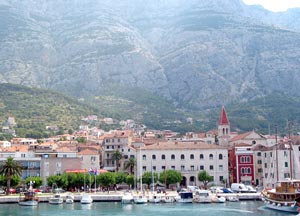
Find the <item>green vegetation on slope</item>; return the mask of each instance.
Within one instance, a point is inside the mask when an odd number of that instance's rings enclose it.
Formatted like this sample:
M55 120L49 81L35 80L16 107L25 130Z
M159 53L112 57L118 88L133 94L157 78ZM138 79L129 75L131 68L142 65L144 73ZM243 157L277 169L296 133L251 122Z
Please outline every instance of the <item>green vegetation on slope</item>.
M80 124L80 119L84 116L92 114L98 114L98 110L92 107L60 94L49 91L36 89L37 88L31 88L10 84L0 84L0 121L3 125L9 116L14 116L17 124L14 128L19 137L29 137L38 138L50 136L52 134L46 130L46 126L50 125L54 125L58 126L60 130L59 133L63 133L68 131L77 129Z

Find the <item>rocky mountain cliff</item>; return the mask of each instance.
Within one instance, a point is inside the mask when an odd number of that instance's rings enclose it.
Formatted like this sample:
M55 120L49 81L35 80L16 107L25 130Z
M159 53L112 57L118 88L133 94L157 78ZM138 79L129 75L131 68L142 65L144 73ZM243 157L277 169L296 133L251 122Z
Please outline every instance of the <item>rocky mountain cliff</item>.
M275 91L300 97L300 79L298 70L300 63L300 19L299 10L291 10L285 13L272 13L256 6L245 6L241 0L112 0L55 0L51 1L41 0L5 0L0 2L0 82L6 82L51 89L79 97L86 97L102 95L112 95L126 97L127 90L146 91L164 98L180 107L198 109L238 101L246 101Z

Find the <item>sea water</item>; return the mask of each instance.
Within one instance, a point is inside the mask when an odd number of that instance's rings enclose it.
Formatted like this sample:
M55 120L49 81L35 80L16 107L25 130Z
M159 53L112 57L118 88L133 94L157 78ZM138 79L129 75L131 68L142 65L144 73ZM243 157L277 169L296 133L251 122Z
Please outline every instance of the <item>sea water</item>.
M255 216L262 215L264 216L295 215L267 209L263 207L263 202L259 201L241 201L239 202L232 202L208 204L190 203L172 203L150 204L150 203L141 205L131 204L122 204L119 202L95 202L91 204L85 205L78 203L69 204L53 205L46 203L41 203L37 206L32 207L26 206L20 206L17 204L0 204L0 216L12 216L16 215L27 216L31 216L35 215L42 216L88 216L93 215L106 216L110 216L114 215L119 216L190 216L237 216L250 215Z

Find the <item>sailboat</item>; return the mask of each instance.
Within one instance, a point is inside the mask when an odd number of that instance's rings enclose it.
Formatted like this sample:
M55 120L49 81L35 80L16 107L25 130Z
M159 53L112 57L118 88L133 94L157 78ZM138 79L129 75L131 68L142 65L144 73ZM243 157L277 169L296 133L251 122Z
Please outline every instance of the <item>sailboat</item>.
M90 195L85 192L86 188L85 179L85 172L84 175L84 191L81 197L80 203L83 204L91 204L93 201L92 197L90 196L92 195Z
M297 213L297 206L295 200L295 199L300 197L300 179L293 179L292 176L292 158L291 160L292 155L291 153L292 149L292 145L289 137L290 159L290 177L292 177L281 181L278 181L278 174L277 177L277 181L275 189L271 189L265 188L262 192L262 199L265 203L265 207L271 209L280 211L293 213ZM276 147L276 156L277 154L277 146ZM278 162L278 158L276 158L277 164ZM278 169L278 165L276 168ZM277 141L276 144L277 145Z
M138 195L134 198L134 203L139 204L144 204L148 202L148 200L146 196L145 196L143 191L142 176L142 160L141 149L141 145L140 147L140 191Z
M154 189L154 179L152 165L152 160L151 163L151 170L152 186L152 191L150 196L149 197L149 202L152 203L159 203L161 202L161 198L157 195L155 194Z

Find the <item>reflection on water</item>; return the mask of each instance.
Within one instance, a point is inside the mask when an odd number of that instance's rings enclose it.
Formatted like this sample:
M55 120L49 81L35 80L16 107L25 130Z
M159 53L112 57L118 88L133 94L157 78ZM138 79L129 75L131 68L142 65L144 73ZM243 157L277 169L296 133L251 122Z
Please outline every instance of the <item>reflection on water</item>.
M111 215L118 216L175 216L179 215L188 216L196 216L200 215L211 216L240 216L249 215L256 216L254 215L269 216L288 216L294 214L288 214L267 209L263 207L263 202L257 201L247 201L245 202L227 202L223 204L197 204L169 203L137 205L133 204L129 204L125 205L118 202L96 202L89 204L82 205L81 203L77 202L73 204L51 205L47 203L40 203L36 208L20 206L17 204L0 204L0 215L10 215L33 216L31 215L44 216L52 215L59 216L88 216L92 215L111 216Z
M92 209L92 204L81 204L81 209L85 210L89 210Z
M122 204L122 209L125 211L129 211L130 213L133 209L133 204Z

